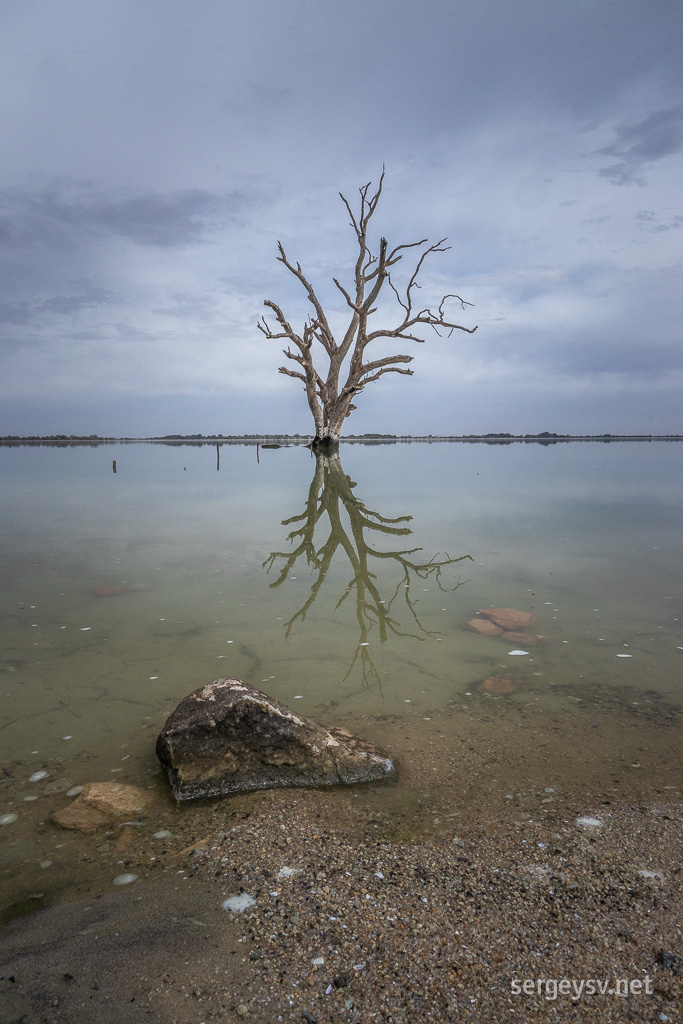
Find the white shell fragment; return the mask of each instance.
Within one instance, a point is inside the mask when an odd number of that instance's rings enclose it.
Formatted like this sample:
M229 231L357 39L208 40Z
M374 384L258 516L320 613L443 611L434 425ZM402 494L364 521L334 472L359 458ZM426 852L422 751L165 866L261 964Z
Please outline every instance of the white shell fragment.
M250 895L246 893L241 894L230 897L223 901L222 905L225 910L234 913L241 913L250 907L256 905L256 900Z
M33 773L29 778L28 782L36 782L40 781L48 776L48 772L43 770Z
M116 886L122 886L127 885L132 883L138 879L138 875L133 873L124 873L117 876L113 879L113 884Z
M603 823L598 819L593 817L586 816L582 817L577 817L575 824L583 826L594 827L601 827Z
M0 816L0 825L10 824L17 820L18 815L14 813L8 813Z
M516 650L508 651L508 655L513 656L524 656L529 654L529 652L522 650Z

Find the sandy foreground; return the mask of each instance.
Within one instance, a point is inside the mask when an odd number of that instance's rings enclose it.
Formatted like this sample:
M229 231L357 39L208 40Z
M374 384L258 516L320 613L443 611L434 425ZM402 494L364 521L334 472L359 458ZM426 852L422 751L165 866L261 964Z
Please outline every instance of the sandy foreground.
M389 718L374 725L373 742L402 752L399 784L323 791L272 791L170 812L163 808L138 827L83 839L84 861L98 851L106 869L52 904L31 912L30 895L23 892L23 912L1 928L0 1021L20 1024L143 1024L206 1024L210 1021L405 1022L513 1021L648 1022L683 1020L683 818L679 718L593 708L570 719L537 709L526 710L523 731L509 719L509 707L502 698L483 704L466 718L453 712L409 723ZM170 820L168 840L151 848L150 832ZM113 870L138 875L131 885L111 887ZM235 913L223 903L238 895L247 906Z

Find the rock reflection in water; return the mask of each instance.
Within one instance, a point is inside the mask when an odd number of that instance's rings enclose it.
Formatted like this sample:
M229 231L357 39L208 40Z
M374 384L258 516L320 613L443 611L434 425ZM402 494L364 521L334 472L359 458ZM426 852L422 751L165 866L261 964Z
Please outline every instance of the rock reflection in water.
M353 575L335 604L337 610L353 595L359 638L344 679L348 679L358 665L365 687L375 683L381 688L381 679L370 652L370 637L374 630L381 644L392 634L419 640L439 638L438 631L430 629L421 619L411 587L430 578L442 592L454 592L466 582L460 579L446 581L444 570L473 557L466 555L440 558L438 553L423 561L421 547L379 551L369 541L411 536L410 515L388 517L369 509L354 493L355 484L344 472L339 453L328 455L316 454L314 472L303 512L282 521L283 526L299 525L288 534L289 551L273 551L262 564L267 572L278 569L278 577L269 586L279 588L290 576L301 558L312 571L313 581L308 598L285 624L285 636L289 637L297 621L303 622L320 593L337 550L348 560ZM391 578L389 582L380 582L379 573Z

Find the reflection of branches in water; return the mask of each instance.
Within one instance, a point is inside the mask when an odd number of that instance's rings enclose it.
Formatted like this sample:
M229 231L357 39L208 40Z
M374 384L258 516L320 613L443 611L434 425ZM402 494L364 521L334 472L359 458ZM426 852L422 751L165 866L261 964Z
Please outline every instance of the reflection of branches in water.
M355 613L361 637L344 680L360 665L364 684L369 687L374 680L381 689L381 680L368 649L370 632L376 627L381 644L385 642L390 634L421 640L438 637L438 632L427 629L417 611L418 598L411 595L411 584L429 579L443 592L451 592L463 585L460 579L448 587L443 576L444 569L472 557L467 555L456 558L434 556L427 561L420 561L418 555L422 548L381 551L372 547L366 539L366 531L371 531L370 536L405 537L413 532L405 524L411 521L411 516L387 517L368 509L353 493L354 483L344 474L339 454L329 456L317 455L315 469L303 513L283 520L283 525L302 524L288 534L287 540L295 546L289 551L273 551L263 563L268 573L280 562L279 575L269 586L278 587L286 580L300 558L304 558L315 574L308 599L285 624L285 636L289 637L296 622L304 620L320 591L336 552L339 548L349 561L352 575L335 608L340 608L351 594L355 593ZM400 569L399 579L389 600L382 598L376 571L382 562ZM326 513L329 524L329 534L319 547L315 541L316 527ZM399 617L403 603L409 614L411 630L402 628ZM348 526L342 522L342 508L347 512Z

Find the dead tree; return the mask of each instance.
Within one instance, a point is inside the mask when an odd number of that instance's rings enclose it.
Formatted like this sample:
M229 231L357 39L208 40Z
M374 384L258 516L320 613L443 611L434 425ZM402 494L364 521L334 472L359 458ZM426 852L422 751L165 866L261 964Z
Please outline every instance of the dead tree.
M272 328L264 315L257 325L268 339L284 339L289 343L283 354L299 368L280 367L279 372L303 382L315 425L314 447L333 448L337 446L345 419L355 407L353 401L366 386L388 372L412 375L413 370L405 368L414 356L402 354L371 358L367 348L381 339L398 339L424 343L423 330L430 327L439 335L443 329L450 336L455 329L473 334L477 326L469 328L451 321L446 304L456 301L463 310L468 304L457 294L445 294L436 309L415 307L414 295L425 259L431 254L447 251L451 246L444 246L445 238L430 246L427 239L398 245L391 250L386 238L380 238L377 256L372 254L368 241L368 226L380 200L384 178L383 169L377 190L371 195L371 182L360 188L360 212L356 215L345 197L340 193L356 235L358 246L354 282L348 289L333 278L350 311L350 318L341 342L334 337L321 302L299 263L290 262L280 241L278 259L301 283L314 310L299 333L291 326L281 308L270 299L263 303L274 312L278 327ZM381 296L385 298L393 292L392 302L397 304L395 326L371 329L369 323ZM407 280L400 287L392 278L392 269L403 259L404 250L422 249ZM323 360L326 373L313 364Z

